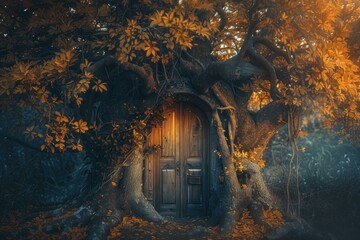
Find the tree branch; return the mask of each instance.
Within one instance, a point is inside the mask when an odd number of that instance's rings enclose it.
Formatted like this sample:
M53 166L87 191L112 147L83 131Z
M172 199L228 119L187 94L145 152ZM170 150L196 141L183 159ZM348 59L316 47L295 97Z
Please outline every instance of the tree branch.
M277 100L281 98L283 96L282 95L278 90L276 86L277 77L275 69L273 65L263 56L255 51L255 50L252 43L248 49L248 53L260 64L266 69L269 75L271 87L270 90L270 94L273 100Z
M224 28L226 25L228 20L225 12L223 8L223 5L219 5L221 4L217 5L216 9L215 9L218 14L219 14L220 18L219 32L221 32Z
M249 26L248 30L241 48L238 54L232 59L229 61L234 61L240 63L243 58L246 52L250 46L251 45L251 41L253 34L256 29L257 23L256 21L252 21Z
M141 77L144 81L144 86L145 92L148 96L150 93L154 93L156 90L156 83L154 79L152 70L150 66L151 65L146 64L142 67L138 65L131 63L127 62L125 63L121 63L120 66L123 69L128 71L132 71Z
M196 63L200 66L202 71L205 71L205 67L204 66L200 61L200 60L197 59L191 55L187 52L185 51L184 53Z
M236 131L237 125L237 123L234 112L235 108L232 106L230 104L226 98L222 93L219 88L215 85L213 87L214 94L220 102L224 107L220 108L217 109L220 110L225 110L225 109L229 110L229 119L230 119L228 128L230 145L230 151L232 155L234 151L234 135Z
M270 50L279 56L285 57L283 58L290 64L292 61L288 53L284 51L283 51L274 44L274 43L267 39L262 37L254 37L253 40L254 45L259 44L261 44L265 46Z
M248 150L252 149L256 147L266 147L269 141L274 134L283 126L287 123L287 117L288 107L282 103L278 102L272 102L261 108L258 112L254 113L247 110L246 107L241 107L236 111L237 119L238 119L236 136L235 143L242 145L244 150ZM246 136L245 138L240 136ZM261 154L260 150L258 154Z
M192 84L195 89L201 93L206 93L216 82L222 81L229 82L229 81L238 83L245 82L251 79L255 75L262 75L260 76L266 75L266 71L248 62L242 62L235 64L231 62L212 62L206 69L198 78L192 78Z
M247 33L239 53L227 61L225 62L215 62L211 63L203 73L196 79L192 80L193 85L199 92L203 93L207 92L209 88L219 81L246 81L250 79L253 75L261 75L265 72L263 70L249 63L242 61L243 57L250 46L252 37L257 25L257 21L251 20Z
M254 118L257 125L259 126L264 125L268 125L273 127L271 128L277 129L284 125L286 122L286 118L288 110L288 106L282 103L278 102L272 102L260 109L256 114Z
M104 76L106 76L106 72L111 72L107 69L111 69L117 66L126 71L130 71L133 72L139 76L143 81L142 89L144 90L143 92L147 95L148 95L155 92L157 88L155 80L153 76L153 73L150 65L146 64L143 65L145 66L141 66L131 63L128 62L124 63L118 63L118 61L112 56L108 56L104 58L95 63L91 66L89 67L88 71L97 74Z

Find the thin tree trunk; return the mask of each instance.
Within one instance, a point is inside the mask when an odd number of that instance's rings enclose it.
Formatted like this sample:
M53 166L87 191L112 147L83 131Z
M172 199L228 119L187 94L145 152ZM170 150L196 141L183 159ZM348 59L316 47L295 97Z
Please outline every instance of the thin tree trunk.
M211 221L212 224L217 224L220 220L220 225L221 227L220 232L225 233L233 232L232 231L239 217L240 190L240 186L237 178L235 168L232 162L232 155L228 146L221 123L221 121L217 110L214 110L213 118L218 137L219 142L219 146L222 154L223 169L225 173L225 184L221 197L218 208L214 212Z

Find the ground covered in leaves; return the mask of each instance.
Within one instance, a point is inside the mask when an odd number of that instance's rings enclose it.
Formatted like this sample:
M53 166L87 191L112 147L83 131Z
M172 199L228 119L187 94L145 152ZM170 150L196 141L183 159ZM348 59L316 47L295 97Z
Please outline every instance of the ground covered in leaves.
M232 239L255 240L261 240L267 229L255 223L247 211L245 211L236 226L233 233L226 236L218 234L218 227L209 227L205 218L190 218L176 219L168 218L164 223L156 223L145 221L136 217L124 217L122 223L112 229L108 238L109 240L122 239L147 239L151 240L164 239L207 239ZM43 232L41 226L52 221L66 217L72 214L74 210L61 216L53 217L49 217L49 212L42 212L38 214L30 216L25 216L24 213L18 213L2 219L0 226L0 235L8 239L18 239L18 237L14 238L4 233L14 232L18 232L26 228L35 226L35 230L20 239L43 239L56 240L65 239L74 240L85 239L87 230L87 226L78 226L63 234L59 233L49 234ZM266 210L265 215L266 221L274 228L281 226L284 222L281 213L277 211Z

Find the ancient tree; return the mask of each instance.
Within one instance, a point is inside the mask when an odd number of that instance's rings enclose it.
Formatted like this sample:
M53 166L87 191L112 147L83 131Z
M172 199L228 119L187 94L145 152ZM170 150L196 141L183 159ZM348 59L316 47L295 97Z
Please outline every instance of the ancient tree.
M85 201L73 216L43 227L47 231L67 229L80 222L90 222L89 239L103 238L129 211L148 220L159 221L164 220L142 194L142 160L152 150L144 145L152 128L162 123L162 108L174 100L170 90L174 81L187 81L198 95L210 98L214 103L211 121L216 130L218 145L217 153L222 162L225 185L211 219L212 225L220 224L223 232L230 232L243 209L249 208L256 220L266 225L261 216L263 208L277 207L261 177L260 170L265 164L262 155L270 140L282 126L287 125L290 142L300 133L300 120L302 115L316 112L330 126L337 124L355 129L359 128L359 59L358 30L360 12L359 3L354 0L283 1L261 0L228 1L118 0L83 0L61 1L45 0L3 1L0 7L0 97L15 108L31 114L28 126L23 130L32 147L51 152L86 151L97 167L92 169L99 178L93 201ZM1 135L20 141L18 133L4 130ZM239 179L245 174L248 180L244 186Z

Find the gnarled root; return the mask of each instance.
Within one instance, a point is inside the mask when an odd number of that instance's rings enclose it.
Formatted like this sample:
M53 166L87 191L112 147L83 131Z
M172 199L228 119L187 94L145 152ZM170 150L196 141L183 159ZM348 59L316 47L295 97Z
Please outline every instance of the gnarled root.
M67 231L71 228L79 224L84 225L88 223L90 221L91 217L95 215L95 212L92 206L81 206L79 209L70 216L69 217L57 220L51 223L46 224L42 226L42 230L46 233L63 232L63 233Z
M232 182L232 184L237 184L247 186L233 191L229 191L238 194L227 194L226 187L221 195L222 197L219 201L217 207L214 211L208 223L213 226L219 224L221 233L226 234L231 233L236 223L239 219L240 213L247 208L250 210L250 214L255 221L257 223L267 228L271 228L264 218L264 209L272 208L275 204L273 199L265 184L260 172L260 169L258 165L249 161L243 163L245 171L240 175L245 176L245 180L240 177L237 179L241 182Z
M145 196L141 196L138 200L132 199L129 203L131 207L131 211L136 215L146 220L154 222L161 222L165 220L145 198Z
M122 205L131 210L136 215L145 219L145 220L159 222L163 221L164 219L146 199L142 191L142 167L144 157L143 152L143 144L138 144L134 149L131 157L132 161L130 165L124 170L124 175L122 180L121 199Z
M109 214L101 216L98 216L93 219L90 224L89 229L87 233L87 238L85 239L92 240L99 240L106 239L110 232L110 229L115 226L121 223L122 218L124 214L122 210L116 210L111 212L111 215Z

